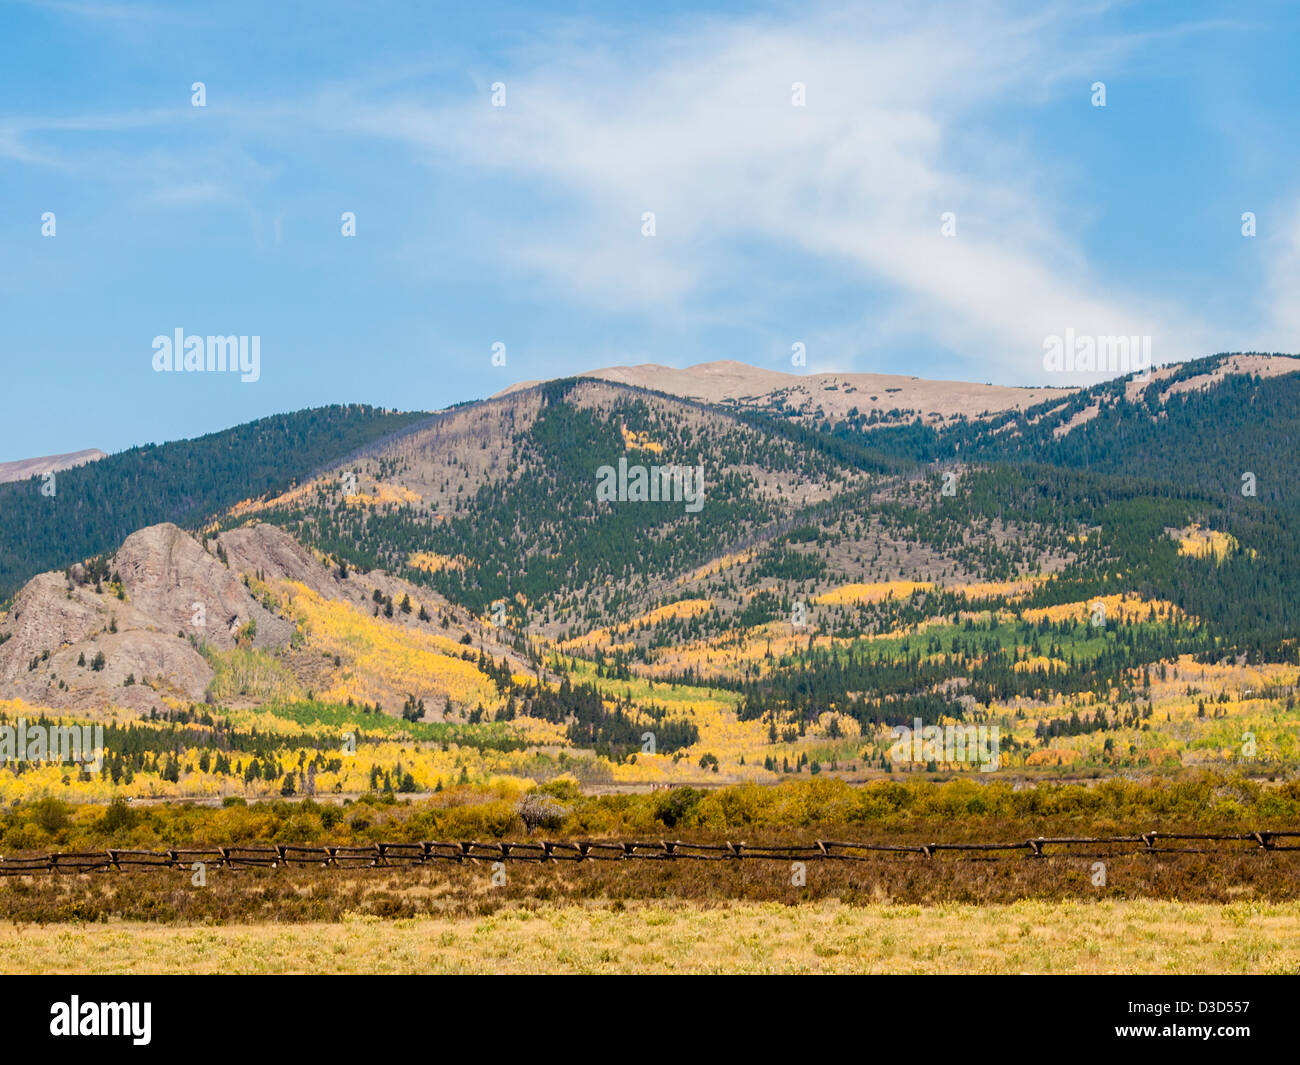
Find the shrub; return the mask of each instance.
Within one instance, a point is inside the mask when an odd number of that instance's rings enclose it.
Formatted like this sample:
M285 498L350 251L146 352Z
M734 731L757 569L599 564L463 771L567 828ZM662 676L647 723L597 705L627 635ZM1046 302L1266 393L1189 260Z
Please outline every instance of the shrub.
M669 828L698 824L698 808L701 800L704 796L703 792L691 787L679 787L660 794L655 805L655 817Z
M534 791L523 797L516 807L519 817L523 820L527 833L531 835L537 827L558 827L567 811L552 796Z
M122 797L117 797L111 802L98 822L97 826L101 831L111 834L115 834L129 830L134 827L138 819L136 811L132 809Z

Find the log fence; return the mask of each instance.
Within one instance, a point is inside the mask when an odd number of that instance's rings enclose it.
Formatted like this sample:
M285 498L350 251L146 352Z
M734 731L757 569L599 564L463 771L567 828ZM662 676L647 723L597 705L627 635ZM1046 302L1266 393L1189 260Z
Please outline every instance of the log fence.
M701 843L641 840L382 842L360 845L246 845L152 851L114 849L50 853L32 856L0 856L0 877L44 874L191 868L194 864L232 869L296 867L353 868L407 867L440 863L524 862L537 863L647 860L660 861L821 861L866 862L891 857L935 860L945 853L964 860L1003 860L1018 853L1024 858L1083 857L1115 857L1130 854L1163 855L1300 852L1300 831L1261 830L1234 834L1151 832L1130 835L1041 837L1011 842L936 842L913 844L818 840L807 844L751 845L743 842Z

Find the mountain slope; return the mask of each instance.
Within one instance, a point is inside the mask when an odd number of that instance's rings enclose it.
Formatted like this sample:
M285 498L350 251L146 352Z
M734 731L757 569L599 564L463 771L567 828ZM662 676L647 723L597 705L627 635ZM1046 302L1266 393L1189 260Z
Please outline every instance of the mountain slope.
M1261 463L1286 449L1285 433L1260 451L1269 434L1242 411L1277 410L1281 420L1300 411L1299 376L1219 373L1213 360L1161 372L1147 390L1127 398L1122 380L1033 408L935 431L921 424L867 430L841 423L833 435L766 412L728 411L631 386L582 378L523 389L438 416L430 426L378 450L351 473L360 479L349 497L343 469L258 508L260 514L326 553L363 567L383 567L484 615L495 602L511 624L545 637L571 641L596 630L619 631L639 653L677 637L710 638L789 616L801 602L812 631L870 632L898 622L898 607L867 602L847 611L827 597L843 586L959 585L1053 578L1033 593L1033 606L1140 590L1214 622L1222 639L1279 646L1296 611L1286 606L1263 613L1233 589L1291 588L1295 536L1284 518L1206 478L1164 484L1153 447L1131 445L1160 437L1167 470L1216 469L1223 441L1196 426L1205 406L1230 426L1231 445ZM598 469L620 463L703 465L708 496L696 514L682 506L597 499ZM1182 558L1171 532L1200 523L1230 532L1239 547L1209 570L1195 558ZM1117 396L1113 411L1077 420L1105 387ZM1005 464L1046 452L1037 465ZM882 460L877 445L895 452L897 465ZM1082 446L1083 461L1059 451ZM948 455L944 471L924 465Z
M1090 387L1064 399L1019 412L1004 413L981 423L962 423L938 429L922 425L868 431L861 425L843 421L835 432L913 460L1028 462L1168 482L1171 486L1294 506L1300 499L1300 469L1292 459L1300 442L1300 357L1219 355L1157 370L1145 381L1132 375ZM1241 497L1242 473L1254 473L1257 491L1253 497Z
M113 549L136 530L164 521L194 528L245 498L283 490L327 464L420 422L428 415L391 413L362 406L334 406L270 417L196 439L134 448L85 465L60 471L52 483L34 479L0 485L0 598L11 596L27 578Z
M775 533L782 523L867 483L871 475L825 447L792 447L788 439L723 411L611 383L574 379L536 387L441 415L430 425L357 464L357 489L348 496L344 469L258 510L261 517L282 525L324 552L427 582L451 599L483 612L495 600L506 601L512 616L546 626L614 610L625 600L646 602L660 586L736 547ZM602 469L615 473L621 462L630 467L689 467L694 478L703 469L703 495L692 503L686 485L667 485L674 500L598 499Z

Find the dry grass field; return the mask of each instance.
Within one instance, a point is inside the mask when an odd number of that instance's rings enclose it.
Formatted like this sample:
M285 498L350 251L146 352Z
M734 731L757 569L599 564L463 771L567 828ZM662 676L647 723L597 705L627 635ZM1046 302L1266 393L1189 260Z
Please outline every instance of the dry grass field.
M733 903L704 907L662 901L617 905L550 905L505 909L482 918L421 918L385 920L369 915L349 915L334 923L193 926L102 924L0 927L0 972L11 973L721 973L1257 973L1300 973L1300 903L1236 903L1220 906L1141 899L1126 901L1019 902L994 906L847 905L831 899L805 904Z
M881 853L860 861L720 860L522 861L495 868L491 860L366 867L205 868L201 877L188 868L0 876L0 971L43 973L769 972L1032 973L1300 973L1300 853L1238 840L1211 847L1186 842L1186 854L1151 851L1131 841L1072 845L1034 859L1022 852L939 852L933 857ZM743 838L750 848L845 838L898 844L1029 839L1052 831L1099 837L1142 829L1220 831L1296 827L1296 787L1199 776L1190 779L1015 789L1004 785L887 783L857 789L836 781L625 796L563 794L568 811L551 830L560 838L686 838L698 844ZM0 812L0 841L65 849L274 842L524 838L513 803L469 788L409 803L358 802L345 809L283 803L228 807L68 808L28 803Z

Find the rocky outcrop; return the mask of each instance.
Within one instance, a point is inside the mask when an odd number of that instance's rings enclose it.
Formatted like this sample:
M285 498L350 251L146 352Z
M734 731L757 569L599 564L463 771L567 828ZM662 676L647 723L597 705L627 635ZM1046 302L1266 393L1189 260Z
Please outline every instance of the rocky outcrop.
M300 582L325 597L337 597L340 593L340 584L323 565L292 537L277 526L261 523L221 533L217 541L226 555L231 570L240 574L260 575L263 580L287 579Z
M283 532L235 537L232 545L262 545L260 556L248 546L233 567L175 525L161 524L134 532L108 561L108 573L121 582L89 582L81 565L65 573L38 574L20 591L0 626L0 697L19 698L51 707L87 708L112 704L141 709L161 707L164 694L200 701L213 673L199 649L204 644L226 651L253 625L252 645L266 650L288 644L295 626L262 606L243 583L238 568L246 558L296 560L302 550Z
M254 647L277 651L278 660L306 690L328 687L338 667L315 646L290 646L295 625L262 606L243 578L298 582L326 599L340 601L396 630L436 634L456 649L468 642L526 672L531 668L490 625L453 606L437 594L380 571L352 571L343 579L280 527L254 523L203 541L168 523L136 531L105 564L90 568L101 579L97 586L84 564L35 577L21 590L8 614L0 619L0 699L21 698L37 706L88 712L119 706L140 712L164 708L168 697L190 702L204 701L214 671L199 648L230 649L250 620L255 626ZM375 677L370 698L397 714L407 691L385 677ZM398 605L407 597L426 608L430 620L396 609L391 617L380 614L375 594ZM431 678L425 687L438 707L447 696Z
M249 594L236 569L221 561L181 529L168 523L148 527L129 536L115 556L110 567L121 576L129 601L164 631L189 633L222 650L235 646L235 634L251 620L256 625L255 647L282 647L292 635L292 624L271 614Z

